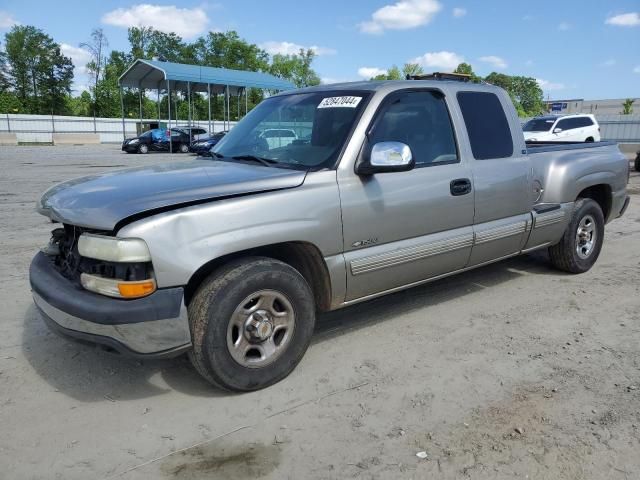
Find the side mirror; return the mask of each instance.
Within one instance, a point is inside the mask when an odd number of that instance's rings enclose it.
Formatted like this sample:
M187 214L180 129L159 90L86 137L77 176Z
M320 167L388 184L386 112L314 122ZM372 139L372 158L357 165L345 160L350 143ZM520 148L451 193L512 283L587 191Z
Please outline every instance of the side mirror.
M356 173L366 175L371 175L376 173L397 172L408 171L414 168L415 162L410 147L404 143L392 141L382 142L374 144L368 157L357 166Z
M561 128L555 128L553 131L553 133L557 134L558 133L562 132L564 130Z

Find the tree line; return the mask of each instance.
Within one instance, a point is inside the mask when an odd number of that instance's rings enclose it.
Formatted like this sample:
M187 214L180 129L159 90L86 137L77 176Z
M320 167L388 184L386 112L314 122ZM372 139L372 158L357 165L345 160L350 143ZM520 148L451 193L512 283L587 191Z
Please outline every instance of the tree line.
M471 81L475 83L486 82L500 87L507 91L520 117L531 117L547 113L547 108L544 101L543 92L536 80L531 77L506 75L501 73L493 72L483 78L474 73L471 65L467 63L461 63L455 68L454 73L469 75ZM402 69L394 65L384 73L371 78L374 80L400 80L409 76L420 75L424 73L423 69L419 64L411 63L405 63Z
M4 44L0 46L0 113L49 114L106 117L119 117L121 113L118 79L134 60L156 58L173 62L223 68L266 72L291 81L298 87L316 85L321 82L312 65L316 53L310 49L302 49L295 55L269 54L258 46L241 38L236 31L210 32L188 43L177 34L161 32L149 27L133 27L128 30L129 51L109 50L109 42L101 28L93 30L89 39L80 45L92 56L85 68L89 78L89 86L78 96L71 95L75 69L72 60L61 52L61 46L43 31L33 26L16 25L5 35ZM520 116L536 116L546 111L542 90L534 78L493 72L484 78L475 74L470 64L462 63L453 72L468 74L473 82L487 82L504 88L509 94ZM395 65L371 80L397 80L424 73L420 64L407 63L401 69ZM142 105L143 117L155 118L160 110L162 118L168 118L167 96L162 96L158 102L144 95ZM124 116L137 118L140 109L137 91L124 89ZM208 118L208 105L206 96L194 92L192 96L193 119ZM249 89L247 96L249 110L263 99L263 92L258 89ZM188 106L185 101L178 101L177 110L172 107L172 117L186 118ZM224 99L220 96L213 101L214 117L221 118ZM175 92L178 99L184 100L187 92ZM237 119L237 109L231 108L231 119Z
M79 46L89 52L91 59L85 66L91 84L78 96L73 96L74 65L71 59L61 53L61 46L50 36L36 27L17 25L5 34L4 43L0 47L0 113L15 113L67 115L106 117L119 117L121 113L118 79L135 59L159 59L173 62L233 69L266 72L291 81L298 87L316 85L321 82L312 65L316 53L310 49L301 49L298 54L288 55L276 54L270 55L258 46L241 38L236 31L210 32L192 42L187 42L175 33L164 33L149 27L133 27L128 30L129 51L108 50L109 42L101 28L93 30L89 40ZM159 108L163 118L168 118L167 96L161 96L160 103L144 95L142 108L144 118L156 118ZM123 94L125 117L139 117L139 100L137 91L125 89ZM193 119L204 119L208 117L208 106L206 96L194 92L192 96ZM256 89L249 89L247 96L249 110L263 99L263 91ZM180 101L177 112L172 111L172 117L186 118L188 106ZM213 106L215 117L221 118L223 99L219 96ZM174 92L181 101L185 99L187 92ZM237 118L237 111L231 110L231 119Z

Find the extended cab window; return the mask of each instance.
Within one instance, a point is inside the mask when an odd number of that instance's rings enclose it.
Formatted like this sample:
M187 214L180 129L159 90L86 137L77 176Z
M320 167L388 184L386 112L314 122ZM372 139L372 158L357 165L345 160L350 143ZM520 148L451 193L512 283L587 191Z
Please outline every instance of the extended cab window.
M369 144L373 145L378 142L393 141L405 143L410 147L417 166L458 162L458 158L453 128L443 95L439 92L433 91L408 91L392 95L385 103L382 111L375 121L373 129L369 137Z
M457 97L467 130L474 158L480 160L510 157L513 153L513 142L510 127L503 108L498 98L495 94L487 92L458 92Z

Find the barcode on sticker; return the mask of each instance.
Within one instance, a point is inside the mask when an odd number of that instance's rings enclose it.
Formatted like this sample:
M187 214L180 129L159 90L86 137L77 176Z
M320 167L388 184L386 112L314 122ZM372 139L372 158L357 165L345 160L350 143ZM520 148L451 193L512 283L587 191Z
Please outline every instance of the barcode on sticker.
M357 96L340 96L338 97L328 97L323 99L320 103L317 108L335 108L339 107L354 108L358 105L362 98Z

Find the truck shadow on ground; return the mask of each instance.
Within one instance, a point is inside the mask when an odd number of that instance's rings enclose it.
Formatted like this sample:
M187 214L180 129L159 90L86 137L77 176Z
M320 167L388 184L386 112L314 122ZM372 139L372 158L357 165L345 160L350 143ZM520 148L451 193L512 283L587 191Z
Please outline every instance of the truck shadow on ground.
M25 313L22 349L24 356L37 373L57 391L83 402L113 402L140 399L164 394L174 390L193 396L216 397L233 395L210 386L192 368L186 355L175 359L142 361L123 357L97 348L62 338L49 331L32 304ZM440 280L339 310L319 315L312 344L316 344L346 333L369 326L418 309L424 309L455 298L463 300L466 294L493 287L522 275L565 275L550 268L543 252L506 260L459 275Z

